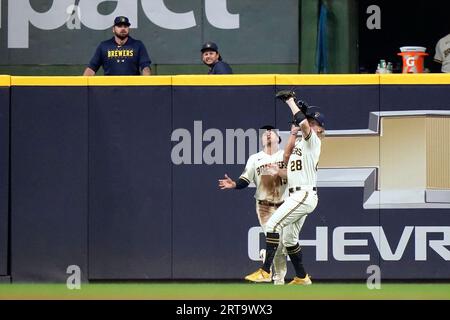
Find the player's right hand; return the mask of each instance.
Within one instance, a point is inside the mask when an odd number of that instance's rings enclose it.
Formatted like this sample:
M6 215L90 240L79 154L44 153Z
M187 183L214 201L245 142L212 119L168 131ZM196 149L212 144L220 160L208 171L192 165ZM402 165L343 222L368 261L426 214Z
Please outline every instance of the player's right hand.
M227 189L231 189L235 188L236 185L234 181L225 174L225 176L224 174L225 179L219 179L219 186L221 189L222 190Z
M291 127L291 131L289 132L293 135L297 135L300 129L300 127L295 125L296 124L292 124Z
M267 176L276 177L278 174L279 168L278 164L273 163L269 164L261 169L261 176Z

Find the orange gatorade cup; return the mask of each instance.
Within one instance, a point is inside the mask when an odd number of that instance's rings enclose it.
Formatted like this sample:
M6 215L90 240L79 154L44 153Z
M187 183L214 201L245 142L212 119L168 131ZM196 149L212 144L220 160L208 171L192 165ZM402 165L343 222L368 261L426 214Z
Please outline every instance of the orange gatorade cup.
M424 67L424 57L428 55L428 53L425 53L426 48L420 47L408 46L410 47L401 47L401 52L397 55L402 56L403 64L402 73L423 73Z

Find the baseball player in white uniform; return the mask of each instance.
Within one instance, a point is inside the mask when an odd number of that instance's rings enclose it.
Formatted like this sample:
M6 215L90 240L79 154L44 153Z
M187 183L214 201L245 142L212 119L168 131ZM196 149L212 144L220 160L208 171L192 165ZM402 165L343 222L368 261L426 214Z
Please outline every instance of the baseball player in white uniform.
M445 73L450 73L450 34L447 35L439 40L436 46L434 60L442 65L441 71Z
M284 161L287 165L287 171L289 195L284 202L275 212L266 224L266 258L262 267L255 272L245 277L245 279L254 282L270 282L270 265L277 249L281 243L286 248L296 273L296 277L288 284L308 285L312 283L310 278L304 269L302 259L302 252L298 242L299 233L307 216L316 208L318 201L316 184L317 180L317 168L321 151L321 139L324 133L324 118L321 113L308 111L308 105L302 101L300 108L295 99L295 94L291 91L281 91L276 96L288 104L294 116L294 123L291 129L291 134L284 151Z
M287 185L286 174L286 167L283 161L284 150L279 150L279 144L281 139L274 130L274 126L265 126L261 128L264 132L262 135L262 140L263 150L255 154L251 155L247 161L245 169L236 183L225 174L225 179L219 179L219 186L222 189L243 189L253 182L256 187L255 197L256 201L256 211L259 222L264 232L266 232L266 226L267 222L277 208L281 207ZM284 284L284 279L287 272L286 258L286 253L282 246L278 246L273 261L273 272L272 279L276 285L280 285ZM265 255L264 248L261 252L261 257L264 261Z

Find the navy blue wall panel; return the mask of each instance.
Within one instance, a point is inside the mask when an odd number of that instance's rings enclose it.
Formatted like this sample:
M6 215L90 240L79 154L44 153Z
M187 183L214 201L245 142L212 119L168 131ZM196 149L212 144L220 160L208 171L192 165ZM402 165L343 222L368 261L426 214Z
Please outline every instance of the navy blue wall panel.
M12 249L12 276L14 281L66 281L67 276L66 272L68 265L77 265L81 268L82 279L86 279L87 271L87 149L87 110L87 87L11 87L12 140L11 155Z
M225 173L235 179L241 174L250 153L247 145L244 162L239 164L235 155L232 163L227 163L227 145L236 143L227 140L226 129L256 129L266 124L273 124L281 130L288 130L291 117L289 107L274 98L275 86L153 86L131 87L114 87L67 88L53 87L12 87L11 185L12 213L12 275L14 281L61 281L66 279L66 267L73 264L80 266L86 279L239 279L259 266L259 262L253 261L248 256L249 248L258 247L248 239L250 228L259 226L255 211L254 188L221 191L217 182ZM366 279L368 265L380 265L383 279L449 279L448 257L444 258L421 238L427 227L450 227L448 210L440 209L363 210L363 187L334 188L322 186L319 190L319 205L306 221L300 235L300 240L316 240L315 245L304 245L304 262L308 272L316 279ZM370 112L384 110L449 109L447 86L380 86L356 86L300 86L296 88L297 96L318 107L327 116L327 130L367 129ZM395 251L406 227L413 229L400 261L388 261L382 257L373 236L368 232L348 233L345 240L363 239L368 245L345 246L345 254L365 254L370 258L362 261L340 261L335 252L344 245L335 233L338 227L355 227L383 228L390 250ZM8 109L0 103L0 178L7 182L8 156L1 151L8 149L6 122ZM8 191L0 183L0 196L7 200L0 203L0 219L7 218ZM208 164L205 156L213 142L218 147L213 154L219 162ZM430 232L424 240L441 240L448 237L448 233ZM185 154L171 154L183 144L188 163L178 164L179 157ZM210 128L224 140L221 144L204 136ZM0 249L8 247L4 234L0 229ZM0 102L8 101L7 92L0 90ZM6 272L7 265L0 256L0 271ZM317 246L327 259L317 260ZM424 249L427 255L426 262L419 259ZM183 138L172 136L174 132L182 134ZM294 273L290 265L288 278ZM263 245L263 235L257 241Z
M307 101L312 106L318 106L320 111L323 112L326 118L326 129L333 130L366 129L369 121L369 112L374 112L379 111L380 98L379 97L379 86L371 85L349 86L351 85L325 85L323 86L315 85L313 86L295 86L294 88L298 99ZM292 117L291 113L288 107L284 102L277 101L277 125L280 130L286 130L288 123ZM287 89L292 89L292 87L280 86L276 90Z
M171 277L171 208L171 173L170 150L171 116L171 88L167 86L151 86L147 87L90 87L89 142L89 279L158 279Z
M255 188L249 188L242 190L219 190L217 181L226 173L235 180L242 172L246 164L237 164L236 154L234 164L216 164L206 165L203 158L200 164L183 164L173 166L173 278L178 279L238 279L259 265L248 258L247 247L248 230L253 226L258 226L253 195ZM275 123L274 86L243 86L229 87L173 87L173 129L186 128L192 135L192 139L199 140L203 151L210 142L201 142L201 136L206 130L214 128L219 129L225 137L225 129L257 129L263 125ZM194 121L202 121L202 133L194 137ZM247 149L245 161L249 157ZM226 157L225 149L222 157ZM191 156L194 158L194 149Z
M381 217L380 221L389 243L389 249L393 252L398 249L399 255L398 261L392 261L382 260L380 265L383 278L388 279L450 279L449 256L449 243L450 213L449 209L430 209L426 210L420 209L385 210L381 210ZM434 251L431 241L436 240L445 245L447 253L441 253ZM413 228L403 253L399 244L402 235L407 238L408 233L408 228Z
M421 110L450 110L450 85L380 85L380 95L381 111Z
M336 248L340 244L334 233L336 228L344 226L348 227L361 226L377 226L379 223L379 215L378 210L363 210L362 206L363 192L363 188L324 188L318 188L319 203L314 212L307 217L300 233L300 240L317 240L315 246L302 246L305 268L310 275L317 279L363 279L367 277L366 272L367 266L372 265L379 265L380 261L380 256L373 239L365 234L353 234L347 235L347 238L368 239L367 247L346 247L345 254L351 255L363 254L369 256L369 260L363 262L343 261L335 255L339 252ZM328 252L326 260L318 260L316 252L317 247L322 252ZM326 242L319 236L318 228L323 228L326 227ZM292 277L294 273L290 273L288 276ZM328 244L327 248L324 246Z
M9 121L9 116L10 102L9 100L10 88L0 87L0 275L6 275L8 272L8 229L9 219L8 215L9 205L9 128L10 130Z

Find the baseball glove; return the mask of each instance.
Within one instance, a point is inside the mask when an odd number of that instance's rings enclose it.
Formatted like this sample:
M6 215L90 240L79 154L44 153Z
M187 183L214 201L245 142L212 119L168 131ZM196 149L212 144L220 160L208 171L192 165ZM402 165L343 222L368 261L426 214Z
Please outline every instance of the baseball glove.
M292 98L295 100L294 101L300 109L304 115L306 115L308 110L309 106L307 102L302 100L298 100L294 91L290 90L282 90L276 93L276 98L277 98L283 101L287 101L288 99Z
M290 90L282 90L276 93L276 98L277 98L283 101L286 101L291 98L296 98L295 92Z
M309 106L307 102L302 100L296 100L295 102L302 112L302 113L306 115L308 110Z

